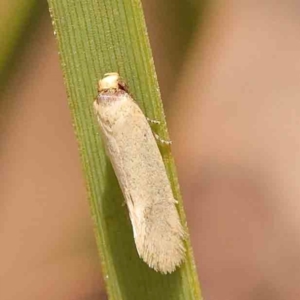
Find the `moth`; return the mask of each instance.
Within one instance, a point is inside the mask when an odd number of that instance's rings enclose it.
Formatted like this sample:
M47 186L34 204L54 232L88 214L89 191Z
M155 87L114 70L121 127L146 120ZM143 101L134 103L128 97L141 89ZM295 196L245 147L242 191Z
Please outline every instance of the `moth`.
M98 83L98 95L93 105L101 131L106 150L111 162L126 201L133 230L134 238L138 254L151 268L164 274L173 272L184 260L185 254L185 248L184 244L185 232L181 224L175 205L176 204L161 155L154 135L146 117L131 96L126 85L120 78L119 73L107 73Z

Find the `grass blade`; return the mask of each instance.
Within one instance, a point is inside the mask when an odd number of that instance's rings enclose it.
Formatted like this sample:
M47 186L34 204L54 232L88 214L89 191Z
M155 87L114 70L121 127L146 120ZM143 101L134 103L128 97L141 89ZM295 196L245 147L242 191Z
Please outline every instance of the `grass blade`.
M163 138L168 139L163 110L150 47L147 35L142 8L139 0L86 0L82 1L72 0L48 0L55 32L58 40L62 67L75 129L80 149L89 196L90 205L95 225L95 231L103 269L102 269L110 299L194 299L201 299L199 286L190 241L187 241L187 259L184 265L171 275L162 275L152 270L138 258L133 239L132 230L127 211L123 205L124 200L112 168L105 154L93 112L92 104L97 92L97 82L104 73L111 72L119 72L129 86L134 99L138 102L145 113L150 118L160 120L163 124L158 132ZM169 149L163 149L163 155L174 193L175 198L179 200L179 209L182 222L186 223L173 160Z

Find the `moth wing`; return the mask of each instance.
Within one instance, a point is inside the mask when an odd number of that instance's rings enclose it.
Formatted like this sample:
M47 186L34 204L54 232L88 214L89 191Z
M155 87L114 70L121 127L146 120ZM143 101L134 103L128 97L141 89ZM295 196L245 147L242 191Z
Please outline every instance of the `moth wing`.
M141 110L128 94L110 101L110 107L97 110L103 113L99 118L99 123L104 134L106 148L126 200L133 229L135 242L139 256L152 268L163 273L173 272L183 261L185 249L183 242L185 234L179 219L170 185L161 155L151 129Z
M180 265L184 258L185 252L183 241L185 234L181 225L170 185L161 155L151 129L145 117L139 108L134 110L134 117L124 120L114 135L118 144L125 145L127 147L118 147L122 158L121 167L123 174L123 191L129 211L130 217L132 223L135 241L138 253L143 260L151 267L158 271L165 273L174 271L176 266Z

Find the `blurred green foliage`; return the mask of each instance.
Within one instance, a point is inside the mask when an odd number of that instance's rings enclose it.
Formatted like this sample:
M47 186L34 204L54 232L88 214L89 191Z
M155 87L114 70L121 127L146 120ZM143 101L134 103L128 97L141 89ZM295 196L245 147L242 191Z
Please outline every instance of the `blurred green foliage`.
M38 25L41 18L45 13L47 9L47 2L43 0L8 0L6 1L2 0L2 4L0 16L0 34L1 38L0 57L0 90L4 89L10 77L16 69L17 63L22 56L22 52L24 45L28 45L29 38Z

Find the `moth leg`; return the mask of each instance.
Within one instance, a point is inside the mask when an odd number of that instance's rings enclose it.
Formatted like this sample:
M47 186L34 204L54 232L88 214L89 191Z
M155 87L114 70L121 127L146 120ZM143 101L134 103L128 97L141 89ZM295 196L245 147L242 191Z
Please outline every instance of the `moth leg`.
M149 123L154 124L160 125L161 123L161 122L157 120L151 119L147 117L148 118L146 118Z
M160 142L162 144L167 145L171 145L172 143L173 142L169 140L165 140L161 138L158 134L154 133L153 132L155 139L156 137L156 140Z
M156 140L160 142L162 144L166 145L170 145L173 143L170 141L162 139L159 135L153 132L153 134ZM161 124L161 122L157 120L151 119L147 117L146 116L147 121L152 124L159 125Z

